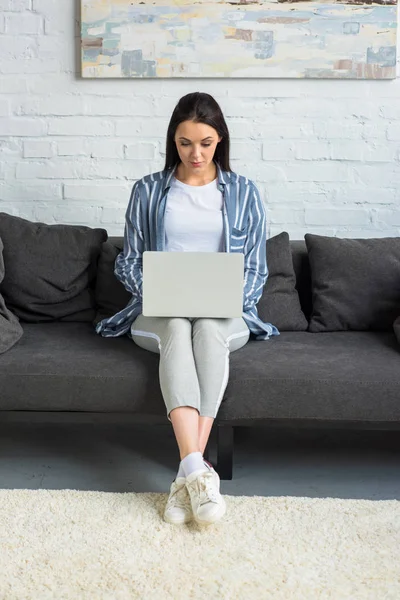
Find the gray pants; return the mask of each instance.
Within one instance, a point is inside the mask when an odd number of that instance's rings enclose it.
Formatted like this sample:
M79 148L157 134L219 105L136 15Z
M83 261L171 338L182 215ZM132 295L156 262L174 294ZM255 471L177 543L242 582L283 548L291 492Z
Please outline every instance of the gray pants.
M250 332L246 322L241 318L188 318L146 317L140 314L131 325L132 340L142 348L160 354L159 373L161 390L167 410L167 417L170 422L169 412L175 408L183 406L189 406L197 409L200 415L215 418L217 414L228 382L229 372L229 354L245 345L249 340Z

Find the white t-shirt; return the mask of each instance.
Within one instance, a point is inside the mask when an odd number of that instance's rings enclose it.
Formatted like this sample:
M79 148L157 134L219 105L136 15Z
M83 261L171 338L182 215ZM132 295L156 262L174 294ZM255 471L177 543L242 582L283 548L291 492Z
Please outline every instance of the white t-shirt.
M218 178L204 186L194 186L186 184L173 177L171 181L171 185L167 198L165 213L165 251L172 251L223 252L225 248L223 222L223 193L217 188Z

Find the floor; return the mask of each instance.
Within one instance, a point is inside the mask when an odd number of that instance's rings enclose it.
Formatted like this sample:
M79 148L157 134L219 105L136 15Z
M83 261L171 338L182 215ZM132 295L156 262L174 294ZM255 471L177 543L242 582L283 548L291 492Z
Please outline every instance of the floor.
M119 422L107 423L66 421L54 422L15 422L0 420L0 489L70 489L118 492L167 492L178 468L179 454L171 424L149 425ZM236 427L235 434L233 480L221 480L221 493L230 495L297 496L385 500L400 499L400 431L374 431L360 430L277 428L259 426L255 427ZM210 440L210 461L216 462L216 432L213 428Z

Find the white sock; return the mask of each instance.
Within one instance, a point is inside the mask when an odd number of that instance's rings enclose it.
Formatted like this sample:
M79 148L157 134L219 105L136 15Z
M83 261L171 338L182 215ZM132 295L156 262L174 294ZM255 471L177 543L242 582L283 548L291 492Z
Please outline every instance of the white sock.
M181 462L182 467L186 477L196 470L203 469L207 469L203 461L203 456L201 452L192 452L185 457Z
M180 462L179 467L178 474L177 472L176 478L181 477L185 478L186 477L185 472L182 465L182 462Z

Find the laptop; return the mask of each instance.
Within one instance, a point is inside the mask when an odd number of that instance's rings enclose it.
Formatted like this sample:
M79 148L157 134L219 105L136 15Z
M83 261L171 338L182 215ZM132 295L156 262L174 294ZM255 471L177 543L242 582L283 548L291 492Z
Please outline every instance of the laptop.
M231 318L241 317L243 311L244 253L208 252L188 252L144 251L142 255L142 272L143 276L142 297L142 315L151 317L190 317Z

